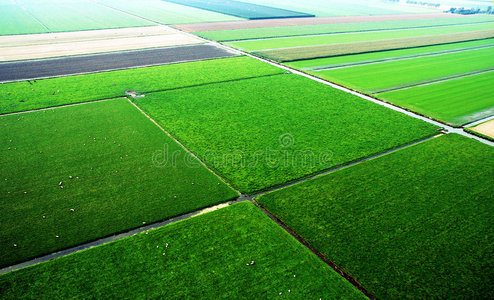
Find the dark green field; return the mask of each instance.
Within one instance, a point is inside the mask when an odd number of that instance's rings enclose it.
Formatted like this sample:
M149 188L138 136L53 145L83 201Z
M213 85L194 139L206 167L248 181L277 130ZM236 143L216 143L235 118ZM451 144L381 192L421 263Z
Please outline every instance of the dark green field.
M196 161L124 98L50 110L0 117L0 168L9 172L2 172L0 183L0 211L9 212L0 214L0 266L6 266L121 231L195 210L234 198L238 195Z
M349 94L296 75L278 75L150 94L143 98L135 99L135 103L192 151L241 191L250 193L284 183L307 175L379 153L437 133L435 126L392 111Z
M268 65L248 57L235 57L233 58L219 59L151 67L72 76L33 81L4 84L0 84L0 114L57 106L68 104L125 96L125 91L130 90L142 93L173 89L216 82L220 82L283 73L281 69Z
M282 297L320 299L365 299L364 295L273 222L252 204L243 202L200 216L121 240L32 267L0 276L0 295L1 299L38 298L157 298L173 299L196 298L244 298L259 299Z
M476 141L454 134L449 134L370 161L359 164L304 183L259 197L257 201L299 234L326 257L362 284L372 294L381 299L424 298L449 298L488 299L494 297L494 251L494 221L491 214L494 209L494 154L491 148Z

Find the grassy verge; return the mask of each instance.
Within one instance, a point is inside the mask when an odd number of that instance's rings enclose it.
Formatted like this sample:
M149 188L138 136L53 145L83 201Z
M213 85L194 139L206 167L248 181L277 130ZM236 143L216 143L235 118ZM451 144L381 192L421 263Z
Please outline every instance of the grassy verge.
M142 93L210 83L282 73L282 70L248 57L229 58L185 63L133 69L64 77L25 82L19 82L0 85L0 113L16 112L82 102L125 96L125 91L130 90Z
M6 266L132 228L195 210L235 198L237 194L196 161L125 99L116 99L59 109L0 117L0 168L9 172L3 172L0 182L0 211L7 212L0 215L1 230L0 235L0 266Z
M493 148L453 133L414 146L298 185L259 197L257 201L299 234L326 257L359 281L368 291L378 298L493 298L493 272L494 256L492 251L494 231L492 216L494 209L493 187L494 153Z
M361 99L357 97L297 75L279 75L150 94L134 101L139 106L179 140L242 191L248 193L274 186L323 170L376 154L419 139L436 134L436 127Z
M377 95L386 101L431 117L438 120L451 124L453 126L460 126L489 116L494 113L494 103L493 99L494 87L492 83L494 79L494 70L476 75L468 76L427 85L421 86L379 94Z
M213 212L141 234L18 271L0 276L0 295L3 299L34 298L60 298L83 297L112 298L165 298L169 299L198 298L216 298L220 295L225 298L273 298L277 297L366 299L360 292L274 223L251 203L243 202Z

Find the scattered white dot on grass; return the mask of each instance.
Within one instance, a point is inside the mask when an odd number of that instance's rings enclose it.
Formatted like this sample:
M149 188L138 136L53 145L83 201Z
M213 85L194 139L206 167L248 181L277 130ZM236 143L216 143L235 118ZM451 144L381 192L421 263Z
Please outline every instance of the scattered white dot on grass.
M167 242L165 246L167 249L169 245Z
M69 179L73 179L73 176L68 176Z
M296 276L297 275L293 275L294 279Z
M59 236L57 235L54 237L59 238Z
M61 186L59 187L62 189L65 187Z
M159 246L156 246L156 248L159 248Z
M60 181L58 185L61 186L62 186L63 182L61 180L61 183Z
M288 292L291 293L291 290L289 288Z
M142 224L146 224L146 222L142 222Z
M24 193L25 194L27 194L26 190Z
M17 244L13 244L14 247L17 247Z
M166 253L162 253L163 257L165 254Z
M43 219L46 219L46 216L42 216Z
M251 261L251 265L254 265L255 263L255 261Z
M279 295L282 295L282 292L280 292Z
M76 211L72 208L69 210L72 212Z

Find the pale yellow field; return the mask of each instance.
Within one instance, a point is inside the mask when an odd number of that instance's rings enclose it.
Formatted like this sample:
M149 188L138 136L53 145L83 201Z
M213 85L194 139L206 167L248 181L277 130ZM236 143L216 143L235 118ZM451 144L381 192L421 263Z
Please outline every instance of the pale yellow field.
M494 138L494 120L490 120L490 121L483 123L475 127L471 128L470 129L481 134Z
M7 61L35 59L76 55L100 53L116 51L131 50L160 47L174 46L201 43L200 39L181 33L166 26L153 26L147 27L101 30L72 32L40 34L9 36L4 36L0 37L0 61Z

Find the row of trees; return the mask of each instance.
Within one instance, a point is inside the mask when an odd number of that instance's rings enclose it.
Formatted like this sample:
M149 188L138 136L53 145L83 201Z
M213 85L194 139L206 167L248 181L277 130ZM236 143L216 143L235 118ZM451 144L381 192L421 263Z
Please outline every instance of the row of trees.
M494 11L492 7L488 5L487 9L483 10L484 9L476 8L466 9L462 7L460 8L452 8L448 11L447 12L458 14L466 15L479 14L494 14Z

